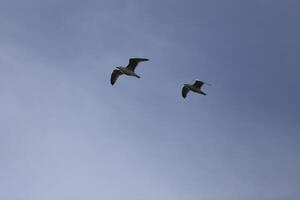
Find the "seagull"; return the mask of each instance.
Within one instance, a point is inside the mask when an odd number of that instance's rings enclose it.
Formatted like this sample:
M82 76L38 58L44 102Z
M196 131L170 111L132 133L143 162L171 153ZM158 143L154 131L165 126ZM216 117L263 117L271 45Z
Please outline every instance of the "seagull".
M196 81L192 84L184 84L183 88L182 89L182 97L185 98L186 98L187 95L190 90L197 93L204 95L205 95L207 94L202 91L201 92L201 87L205 84L210 85L212 84L206 83L205 82L198 80L194 80Z
M130 76L133 76L139 78L141 77L135 73L135 69L140 62L148 61L150 59L142 58L131 58L129 59L129 63L126 68L121 66L119 67L115 67L118 69L113 70L112 74L111 75L111 85L114 85L119 76L123 74Z

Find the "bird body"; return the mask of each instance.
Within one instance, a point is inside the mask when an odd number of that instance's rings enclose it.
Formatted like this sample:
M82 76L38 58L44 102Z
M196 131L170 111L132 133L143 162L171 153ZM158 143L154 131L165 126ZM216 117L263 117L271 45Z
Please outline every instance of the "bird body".
M186 87L190 90L196 93L202 94L205 95L207 94L203 92L203 90L202 92L200 88L193 86L195 85L189 84L184 84L184 87Z
M183 88L182 89L182 97L185 98L186 98L187 95L189 91L194 91L192 92L198 93L204 95L206 95L206 93L205 93L201 90L202 86L206 83L202 81L197 80L193 83L195 84L184 84Z
M121 67L117 67L117 69L118 69L124 74L130 76L134 76L138 78L140 78L140 76L139 76L133 71L125 67L119 66Z
M131 58L129 59L129 63L126 68L121 66L119 67L115 67L118 69L113 70L111 77L111 85L114 85L119 76L125 74L123 75L138 77L136 78L140 78L140 76L135 73L135 69L139 63L140 62L148 61L150 59L142 58Z

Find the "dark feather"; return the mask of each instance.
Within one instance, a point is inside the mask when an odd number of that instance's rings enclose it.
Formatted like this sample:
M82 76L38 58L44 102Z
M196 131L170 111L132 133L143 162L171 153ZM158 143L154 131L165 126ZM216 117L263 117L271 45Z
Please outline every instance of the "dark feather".
M185 86L182 88L182 97L185 98L186 98L187 95L189 91L189 88Z
M129 61L129 65L128 63L127 68L134 72L135 69L139 63L140 62L148 61L150 59L142 58L130 58Z
M193 85L198 88L200 89L203 85L205 83L202 81L196 80Z
M114 69L111 75L111 85L114 85L119 76L123 74L120 70L115 69L115 71Z

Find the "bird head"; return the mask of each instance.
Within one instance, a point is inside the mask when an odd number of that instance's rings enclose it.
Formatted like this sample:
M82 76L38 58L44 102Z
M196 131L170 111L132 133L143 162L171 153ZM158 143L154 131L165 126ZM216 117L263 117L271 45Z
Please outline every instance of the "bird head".
M118 66L120 67L115 67L120 70L121 70L122 66Z

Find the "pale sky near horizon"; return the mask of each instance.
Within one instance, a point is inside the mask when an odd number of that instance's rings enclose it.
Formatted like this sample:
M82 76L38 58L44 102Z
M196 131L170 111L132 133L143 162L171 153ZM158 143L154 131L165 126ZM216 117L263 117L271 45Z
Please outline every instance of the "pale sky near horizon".
M251 200L255 199L272 200L300 200L299 186L300 182L300 86L300 25L300 2L296 0L192 0L183 1L107 0L92 1L73 0L0 0L0 200L149 200ZM110 86L110 74L116 66L127 65L129 57L145 57L151 60L141 64L136 71L142 78L121 77L114 86ZM186 99L181 98L182 83L192 83L196 78L212 83L212 87L204 86L205 96L190 93Z

